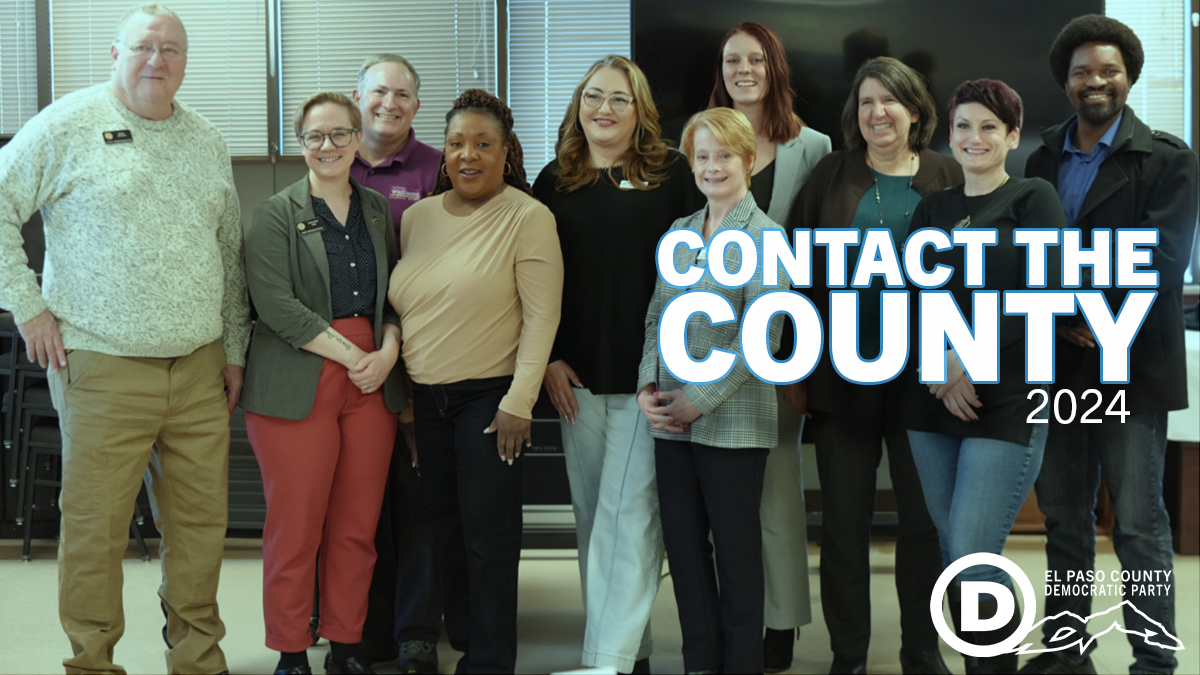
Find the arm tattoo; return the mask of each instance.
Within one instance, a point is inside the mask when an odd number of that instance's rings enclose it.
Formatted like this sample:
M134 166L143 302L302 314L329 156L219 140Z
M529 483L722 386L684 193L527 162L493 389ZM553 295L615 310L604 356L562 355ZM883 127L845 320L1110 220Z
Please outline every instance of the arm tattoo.
M352 349L353 345L351 344L341 336L330 328L325 332L325 336L329 339L334 341L348 351Z

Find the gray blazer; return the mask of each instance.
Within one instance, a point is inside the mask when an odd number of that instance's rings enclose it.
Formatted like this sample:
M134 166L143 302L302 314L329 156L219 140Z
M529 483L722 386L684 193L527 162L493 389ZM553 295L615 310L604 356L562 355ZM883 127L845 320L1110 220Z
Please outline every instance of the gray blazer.
M776 223L786 225L788 215L796 196L818 161L831 152L831 139L826 135L810 127L804 127L800 134L785 143L776 145L775 174L767 216Z
M702 416L692 423L688 432L677 433L653 430L647 421L648 432L656 438L689 441L720 448L774 448L778 443L777 400L775 386L754 377L740 356L731 371L724 378L705 384L681 384L662 364L658 342L659 320L665 306L677 296L690 290L710 291L724 296L731 304L739 320L715 325L702 315L693 315L687 326L687 346L692 359L704 359L712 348L721 348L741 354L739 329L744 310L764 292L761 268L749 284L741 288L730 288L718 285L706 269L702 279L690 288L669 287L659 275L646 315L643 353L639 368L638 392L649 383L655 383L658 391L670 391L681 388ZM748 194L723 221L718 229L739 228L748 232L761 247L762 230L780 227L757 208L752 194ZM676 220L670 229L689 228L702 233L708 206L693 214ZM769 323L769 350L773 354L778 350L783 326L783 314L776 314ZM676 269L685 269L696 260L697 254L683 245L675 248ZM739 269L741 262L738 246L725 248L725 269ZM787 289L786 275L780 275Z
M246 242L246 272L251 299L258 316L251 341L240 405L249 412L294 420L305 419L311 412L324 357L300 348L328 329L332 319L328 258L320 231L307 228L315 219L306 176L258 206ZM378 283L375 310L375 348L381 346L384 322L400 326L399 316L387 301L388 278L399 257L387 200L377 192L363 187L352 179L375 250ZM398 364L385 382L383 389L388 408L395 413L404 409L407 403L402 380L404 368Z

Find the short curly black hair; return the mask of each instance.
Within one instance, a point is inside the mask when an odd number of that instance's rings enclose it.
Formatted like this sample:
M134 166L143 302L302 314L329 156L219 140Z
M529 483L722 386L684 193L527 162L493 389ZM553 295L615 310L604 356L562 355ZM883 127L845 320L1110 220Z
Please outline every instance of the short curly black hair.
M1061 31L1050 48L1049 57L1050 68L1055 79L1061 88L1066 84L1072 56L1077 48L1087 43L1096 42L1113 44L1120 50L1128 73L1130 85L1136 84L1145 61L1142 43L1133 30L1120 21L1102 15L1090 14L1078 17L1069 22Z

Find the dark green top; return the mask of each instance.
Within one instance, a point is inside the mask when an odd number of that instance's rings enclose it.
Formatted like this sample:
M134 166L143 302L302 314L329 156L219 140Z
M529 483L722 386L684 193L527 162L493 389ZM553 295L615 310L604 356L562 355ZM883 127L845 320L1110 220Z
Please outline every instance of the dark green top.
M908 176L891 176L869 169L876 182L875 187L868 189L861 199L850 226L860 231L860 241L865 240L867 230L885 228L890 230L898 252L907 234L911 217L922 197L911 185L912 178ZM881 352L880 331L880 302L879 293L887 288L881 276L875 276L869 289L858 289L859 353L864 360L876 359ZM860 247L847 247L847 268L848 282L852 280Z

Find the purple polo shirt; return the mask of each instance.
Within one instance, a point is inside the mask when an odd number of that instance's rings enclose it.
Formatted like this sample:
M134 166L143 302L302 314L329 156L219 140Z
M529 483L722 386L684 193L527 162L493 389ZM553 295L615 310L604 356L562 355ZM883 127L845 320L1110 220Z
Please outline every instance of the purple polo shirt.
M362 185L378 192L388 199L393 223L398 243L402 213L418 200L430 195L435 188L442 152L417 140L412 129L404 147L391 158L374 167L357 154L351 168L351 176Z

